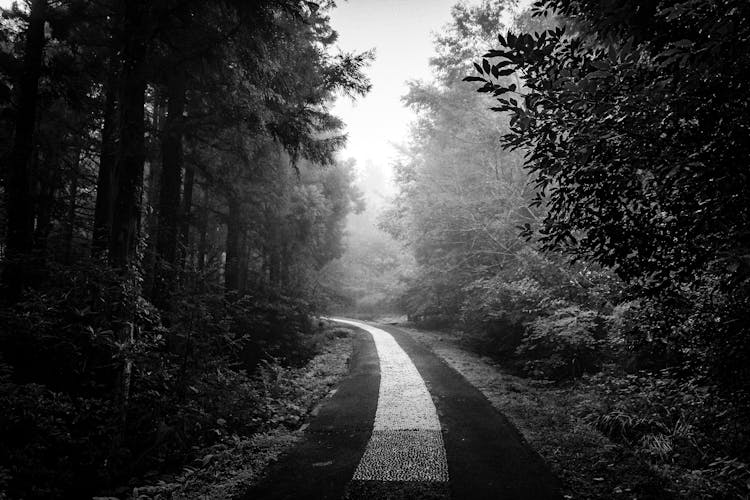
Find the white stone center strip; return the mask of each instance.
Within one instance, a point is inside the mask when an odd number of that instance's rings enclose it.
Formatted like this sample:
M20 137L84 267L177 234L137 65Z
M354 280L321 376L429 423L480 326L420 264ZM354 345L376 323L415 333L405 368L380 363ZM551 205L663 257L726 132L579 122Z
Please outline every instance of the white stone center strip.
M411 360L391 335L383 330L356 321L333 319L335 321L356 326L370 333L375 344L380 364L380 382L378 402L372 436L354 475L353 480L408 481L448 481L447 463L440 425L435 406L424 382Z

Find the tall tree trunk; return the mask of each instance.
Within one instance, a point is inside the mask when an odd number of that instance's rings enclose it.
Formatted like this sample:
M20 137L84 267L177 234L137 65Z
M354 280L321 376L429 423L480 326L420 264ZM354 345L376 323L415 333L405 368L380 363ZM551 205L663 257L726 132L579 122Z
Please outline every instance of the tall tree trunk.
M116 189L109 249L110 262L114 267L122 269L135 261L141 208L145 153L145 134L144 111L146 83L145 67L146 47L146 24L148 20L148 3L141 0L124 0L124 41L122 55L123 63L119 96L120 116L120 140L114 177Z
M175 266L177 262L177 249L180 202L180 189L183 161L183 115L185 107L185 77L178 71L169 78L167 90L167 115L164 125L162 136L162 166L160 180L159 206L158 214L157 259L161 261L161 271L167 271L161 274L159 281L166 280L167 291L173 284ZM157 285L157 291L162 285Z
M44 45L44 29L47 7L46 0L32 0L25 44L24 60L20 80L18 106L15 127L15 137L6 176L5 186L7 218L6 259L3 278L8 296L12 301L18 298L27 279L28 268L33 245L33 208L30 189L29 164L34 145L39 81L42 65Z
M199 233L200 233L198 248L198 268L201 273L205 270L208 258L208 233L209 213L208 206L209 202L208 197L208 186L206 182L203 187L202 194L203 192L202 201L203 199L202 211L200 217Z
M180 203L180 189L183 160L183 115L185 107L185 76L178 71L169 78L167 89L167 116L164 123L161 150L162 162L161 166L156 253L156 277L153 295L154 302L163 307L169 304L169 297L176 284L178 231Z
M31 196L34 203L33 211L35 215L33 241L32 247L35 261L40 262L46 258L48 237L52 227L52 216L54 208L56 188L59 184L60 170L60 155L56 148L52 147L48 154L42 154L37 150L32 153L32 159L30 163L30 175L33 180L31 188ZM30 276L37 273L31 272Z
M236 200L230 197L229 204L229 213L227 221L226 253L225 272L225 289L228 291L235 291L239 290L240 280L240 272L241 246L243 238L242 234L241 213L240 215L241 208L240 203Z
M154 298L155 285L158 277L157 268L158 211L157 203L158 205L161 172L162 168L161 151L161 145L153 144L146 152L147 169L143 187L145 197L144 202L150 207L156 207L157 210L148 210L145 220L147 245L146 250L140 263L143 276L142 294L147 297ZM152 120L149 125L151 131L156 131L154 135L161 134L163 123L167 114L166 95L157 89L151 95Z
M110 55L109 74L107 79L102 131L99 167L97 179L97 192L95 208L92 247L93 256L102 256L108 247L111 229L113 209L113 178L117 154L118 129L117 80L120 70L119 62L116 55Z
M238 289L245 292L248 288L249 266L249 257L250 253L249 244L249 236L247 231L243 231L240 246L241 251L238 269L239 276L238 283Z
M65 262L69 264L72 263L72 257L73 241L75 233L75 228L77 196L79 178L80 148L76 148L74 152L75 156L73 161L70 185L69 201L67 219L67 225L65 239Z
M275 241L270 247L268 264L269 268L269 281L272 286L277 287L281 285L281 258L279 245Z
M194 188L195 170L195 165L191 162L185 163L185 174L183 182L183 195L181 213L180 244L180 256L182 268L188 263L189 254L189 240L190 224L192 220L192 201Z

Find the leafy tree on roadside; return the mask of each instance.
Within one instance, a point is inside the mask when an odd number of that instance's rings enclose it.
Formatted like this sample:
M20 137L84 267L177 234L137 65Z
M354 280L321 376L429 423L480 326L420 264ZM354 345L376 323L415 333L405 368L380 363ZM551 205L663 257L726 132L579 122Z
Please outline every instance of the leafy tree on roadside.
M547 209L538 233L543 246L614 269L619 276L637 286L636 296L662 296L661 304L677 314L679 327L660 331L664 341L675 346L676 359L693 359L698 369L719 377L725 383L740 389L750 378L745 361L749 344L745 330L750 292L749 219L750 178L747 173L748 146L744 136L749 112L747 47L750 40L748 4L741 1L588 2L557 1L537 3L537 16L552 11L576 18L581 33L569 35L564 28L499 36L500 47L488 51L469 80L484 82L478 90L498 98L493 110L509 115L511 130L503 136L503 147L526 151L525 166L536 179L537 205ZM523 85L506 83L506 76L517 73ZM722 298L712 305L701 299L707 294Z

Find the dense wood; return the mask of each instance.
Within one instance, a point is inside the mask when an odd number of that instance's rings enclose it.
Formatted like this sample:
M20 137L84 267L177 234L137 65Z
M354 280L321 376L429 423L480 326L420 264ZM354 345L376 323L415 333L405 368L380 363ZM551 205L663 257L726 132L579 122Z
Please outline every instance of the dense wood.
M201 2L193 0L28 0L0 9L0 175L3 179L0 226L7 235L0 235L0 266L13 301L0 300L0 496L11 498L79 498L132 496L134 487L181 469L233 435L244 441L270 421L269 407L257 398L255 370L266 357L292 353L294 366L303 366L315 352L297 348L311 328L309 304L316 300L310 289L269 290L255 259L267 236L261 209L274 213L278 233L297 240L300 282L313 276L304 265L319 260L318 240L340 240L341 233L326 233L327 226L343 227L345 212L330 209L345 203L352 188L349 176L319 176L320 166L333 160L328 138L341 145L341 123L326 111L337 90L364 89L363 59L348 59L332 52L335 37L324 8L288 0ZM285 148L297 158L297 170L310 174L303 181L278 152Z

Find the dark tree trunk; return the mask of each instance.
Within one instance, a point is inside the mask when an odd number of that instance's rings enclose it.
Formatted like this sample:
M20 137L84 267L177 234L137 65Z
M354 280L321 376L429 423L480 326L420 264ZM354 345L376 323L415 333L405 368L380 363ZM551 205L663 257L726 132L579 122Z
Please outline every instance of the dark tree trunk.
M185 166L185 174L183 182L183 195L181 213L180 244L181 252L180 251L181 265L183 268L188 261L189 255L189 242L190 224L193 218L192 213L192 201L194 188L195 168L192 162L188 162Z
M145 154L145 134L144 112L146 81L145 66L146 48L145 25L148 20L147 2L133 0L126 0L124 4L124 31L125 37L122 54L123 63L119 96L120 118L120 140L114 178L116 189L109 249L110 263L117 268L124 268L135 261L140 217Z
M271 285L275 287L279 286L281 282L281 261L280 250L278 245L273 244L270 249L268 267L269 265L269 280Z
M34 181L32 187L32 199L34 203L35 222L34 226L33 245L34 260L38 263L45 260L47 253L47 243L52 225L52 217L55 201L55 192L59 183L60 165L60 155L54 146L48 155L40 155L38 150L33 152L30 164L30 175Z
M34 144L39 81L42 65L44 45L44 28L47 8L46 0L32 0L26 37L23 65L19 85L19 94L14 141L6 176L5 184L7 219L6 258L3 279L8 296L12 301L18 298L27 278L33 244L33 223L34 217L30 185L29 166Z
M117 87L117 79L119 72L119 65L117 57L112 55L109 65L109 73L106 86L106 93L104 109L99 168L97 180L97 192L95 208L92 247L92 252L95 257L103 255L108 247L111 230L113 207L113 177L117 156L118 124Z
M67 225L65 239L65 262L69 264L72 263L72 257L73 241L75 233L76 210L79 175L80 150L76 149L74 153L75 157L73 161L73 168L71 174L69 201L67 219Z
M241 207L238 201L230 198L229 203L229 213L227 221L226 253L225 274L225 287L227 291L237 291L240 287L240 274L241 246L243 238L242 231L241 215L240 213Z
M160 180L159 211L159 230L157 242L157 252L160 259L170 266L174 267L177 261L177 247L179 226L180 198L180 188L183 164L183 115L185 108L185 77L177 72L169 79L167 91L168 104L167 115L162 136L162 168Z
M169 79L167 91L167 114L162 135L162 165L160 179L157 244L157 273L153 299L161 306L168 304L168 297L176 285L177 251L180 202L180 189L183 160L183 115L185 107L185 77L178 72Z
M291 256L289 251L287 248L283 248L280 252L279 277L279 286L286 286L290 284L291 270Z
M208 187L206 183L203 188L203 202L202 211L200 215L200 223L199 230L200 234L198 248L198 268L201 273L205 270L208 258L207 254L208 250L208 225L209 221L208 198Z
M153 298L157 279L157 252L158 226L158 210L148 210L145 220L147 230L146 237L148 245L140 263L144 278L142 292L144 296ZM154 207L158 204L161 172L162 166L160 145L154 141L146 152L146 160L148 164L147 177L144 182L145 203L150 207ZM160 131L166 116L166 96L161 92L156 91L151 95L152 119L149 125L151 131Z
M238 269L239 274L238 285L240 291L246 291L248 288L249 266L249 239L247 231L243 231L242 238L240 245L241 251Z

